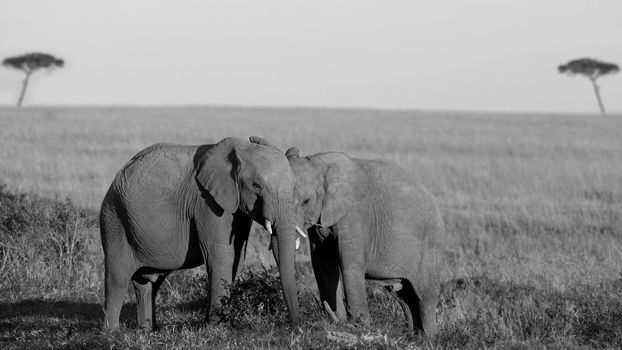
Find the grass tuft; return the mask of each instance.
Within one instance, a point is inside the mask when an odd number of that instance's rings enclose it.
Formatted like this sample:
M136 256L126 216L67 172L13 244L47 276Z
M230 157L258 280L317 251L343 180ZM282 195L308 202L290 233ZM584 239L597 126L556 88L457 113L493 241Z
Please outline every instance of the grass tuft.
M503 283L486 277L454 280L443 284L439 309L443 321L437 341L445 348L467 348L489 347L500 342L517 342L547 344L567 344L582 345L599 348L622 347L622 323L615 321L622 319L622 275L620 279L596 285L580 285L563 291L545 290L526 285L520 285L510 282Z
M76 208L69 198L62 201L44 198L34 194L18 193L7 190L6 186L0 184L0 288L22 292L32 289L38 289L42 284L59 289L67 290L86 285L91 286L98 283L99 271L98 263L101 256L97 253L99 242L92 237L97 228L93 212Z

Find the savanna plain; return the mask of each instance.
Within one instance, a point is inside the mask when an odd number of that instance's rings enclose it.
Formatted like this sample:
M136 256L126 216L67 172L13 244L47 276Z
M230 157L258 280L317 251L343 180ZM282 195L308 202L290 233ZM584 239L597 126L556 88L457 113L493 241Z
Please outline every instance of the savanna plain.
M326 109L206 107L152 108L0 108L0 238L0 348L157 348L178 349L207 348L622 348L622 116L483 113ZM368 329L346 323L333 324L319 305L306 241L296 256L302 319L299 325L289 325L266 232L256 226L251 236L244 272L230 288L231 295L217 312L221 322L210 326L204 322L205 269L173 273L161 289L157 299L159 330L151 332L137 330L133 297L130 290L121 316L121 331L103 331L103 257L97 220L100 203L115 174L128 159L145 147L158 142L193 144L214 143L229 135L244 138L252 135L263 136L283 150L296 145L304 155L333 150L364 158L386 158L396 161L429 189L440 205L447 231L443 240L441 295L437 308L438 334L430 339L405 334L401 308L380 287L367 283L373 325Z

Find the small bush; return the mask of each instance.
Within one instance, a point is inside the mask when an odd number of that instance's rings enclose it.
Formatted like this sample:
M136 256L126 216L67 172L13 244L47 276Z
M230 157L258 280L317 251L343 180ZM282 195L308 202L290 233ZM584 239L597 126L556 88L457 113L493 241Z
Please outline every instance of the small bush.
M286 307L284 301L281 283L277 272L265 269L253 273L245 272L233 285L228 287L230 295L222 299L221 307L216 310L216 315L220 320L221 323L227 324L237 329L254 329L268 321L274 323L281 323L285 320L287 316L284 311Z
M248 329L257 330L267 327L282 325L288 322L287 307L283 295L282 286L277 267L266 268L257 266L243 272L232 285L227 287L229 291L229 296L222 299L220 307L214 312L220 322L236 329ZM308 274L309 264L297 264L297 284L299 288L298 297L301 317L303 323L317 321L325 317L317 299L312 290L305 288L300 288L302 281L311 278Z

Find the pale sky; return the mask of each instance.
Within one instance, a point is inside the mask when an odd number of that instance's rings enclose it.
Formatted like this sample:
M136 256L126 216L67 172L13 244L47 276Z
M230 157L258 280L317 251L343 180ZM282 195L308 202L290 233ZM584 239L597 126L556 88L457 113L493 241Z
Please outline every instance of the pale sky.
M564 76L557 73L556 66L571 59L587 56L622 65L622 0L421 0L391 1L335 0L232 1L76 0L3 0L0 4L0 58L36 51L47 52L66 60L66 68L34 75L23 105L106 105L111 104L168 105L326 106L466 110L580 112L597 112L597 107L592 88L586 78ZM22 78L22 73L0 67L0 105L12 105L16 102ZM622 73L600 79L604 103L610 111L622 112Z

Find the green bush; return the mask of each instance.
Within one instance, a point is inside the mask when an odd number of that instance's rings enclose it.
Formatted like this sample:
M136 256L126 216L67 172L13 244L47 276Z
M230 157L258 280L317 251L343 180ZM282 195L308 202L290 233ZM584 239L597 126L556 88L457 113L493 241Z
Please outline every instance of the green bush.
M254 273L246 272L232 285L227 287L231 295L222 299L221 307L217 309L215 313L221 322L229 325L237 329L255 329L267 321L273 323L282 323L286 318L284 301L281 283L277 273L267 269L263 269Z
M283 325L288 322L287 306L284 300L281 282L277 267L268 268L260 267L258 268L248 269L239 276L233 284L226 287L229 291L229 296L222 299L220 308L214 311L220 323L228 325L239 330L248 329L257 330L267 327ZM300 288L303 280L313 277L308 275L311 264L297 264L297 284L299 288L298 296L301 316L304 322L316 321L325 318L312 289Z

